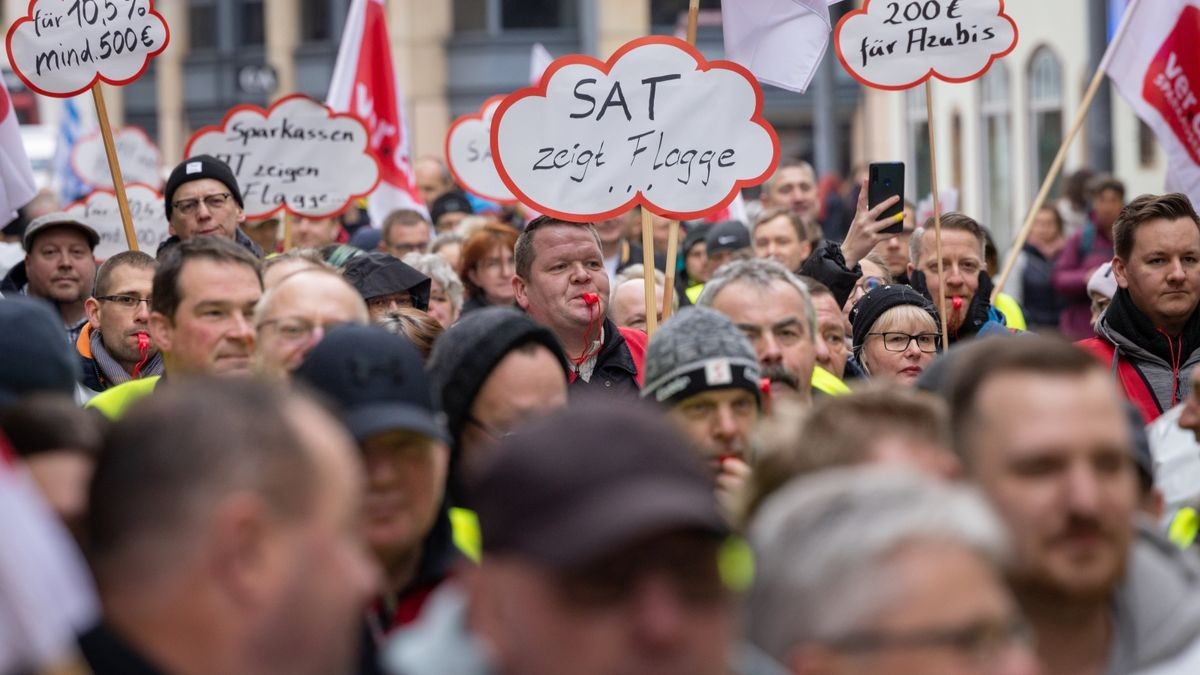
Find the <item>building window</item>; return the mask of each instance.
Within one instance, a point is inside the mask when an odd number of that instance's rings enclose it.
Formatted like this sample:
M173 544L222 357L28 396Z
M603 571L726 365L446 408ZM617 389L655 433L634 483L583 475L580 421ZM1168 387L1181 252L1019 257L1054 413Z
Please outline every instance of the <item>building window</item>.
M907 90L905 95L908 121L909 154L907 178L908 186L907 193L915 203L931 193L931 177L928 112L926 106L925 91L922 86Z
M1002 61L996 61L981 79L980 85L981 177L981 195L984 208L985 225L992 229L999 238L1012 231L1012 179L1010 89L1010 80L1007 65Z
M218 35L217 26L217 8L215 3L211 1L194 0L188 6L188 32L191 51L198 51L214 49L218 46L217 39Z
M1154 167L1156 161L1156 148L1157 144L1155 134L1152 128L1139 118L1138 123L1138 153L1140 166L1144 168Z
M302 0L300 5L301 41L306 42L324 42L333 39L331 0Z
M482 32L497 34L508 30L551 29L574 28L578 22L578 9L576 0L453 0L453 18L455 32L462 33Z
M262 0L241 0L238 10L239 14L240 45L255 46L265 45L265 25L264 6Z
M1063 140L1063 82L1061 62L1049 47L1042 46L1034 53L1029 66L1028 94L1030 121L1030 133L1032 172L1031 195L1038 190Z

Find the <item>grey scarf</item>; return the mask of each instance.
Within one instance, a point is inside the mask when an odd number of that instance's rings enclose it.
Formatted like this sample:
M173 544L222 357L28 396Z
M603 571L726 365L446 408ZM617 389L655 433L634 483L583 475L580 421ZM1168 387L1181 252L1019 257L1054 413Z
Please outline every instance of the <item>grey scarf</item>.
M110 355L104 345L99 331L92 330L90 334L90 344L93 357L102 374L111 382L113 386L127 382L133 379L129 373ZM140 372L140 377L144 377L163 374L164 369L160 352L156 352L143 366Z

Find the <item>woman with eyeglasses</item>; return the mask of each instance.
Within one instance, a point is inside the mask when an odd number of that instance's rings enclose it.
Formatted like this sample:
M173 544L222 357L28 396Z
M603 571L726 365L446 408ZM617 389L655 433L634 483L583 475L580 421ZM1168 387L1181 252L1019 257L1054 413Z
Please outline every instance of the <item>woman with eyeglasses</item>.
M857 303L851 312L853 343L853 356L860 368L871 378L894 381L905 386L913 386L920 375L936 357L942 346L937 314L931 302L909 286L896 284L879 286L865 294Z
M515 274L514 247L519 233L503 224L489 223L472 234L463 244L458 275L463 283L466 299L462 306L460 317L479 308L493 305L510 306L514 304L514 292L511 280Z

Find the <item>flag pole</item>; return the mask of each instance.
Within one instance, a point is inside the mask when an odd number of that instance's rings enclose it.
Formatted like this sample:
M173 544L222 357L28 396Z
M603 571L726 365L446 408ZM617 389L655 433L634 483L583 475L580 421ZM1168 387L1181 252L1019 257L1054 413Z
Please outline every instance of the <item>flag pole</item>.
M942 232L940 216L940 204L938 190L937 167L934 122L934 113L932 91L932 77L925 81L925 93L927 112L927 122L930 152L931 184L935 226L935 248L939 283L938 304L943 349L948 348L948 318L946 310L946 297L944 285L945 280L942 250Z
M1022 249L1032 229L1034 218L1045 202L1050 188L1060 172L1068 150L1083 123L1095 96L1106 75L1108 63L1111 60L1117 46L1124 36L1132 16L1141 0L1132 0L1122 18L1121 22L1097 68L1085 93L1067 134L1063 140L1021 228L1009 252L1004 265L994 284L991 299L993 303L1010 276L1017 257Z
M107 111L100 83L96 82L91 88L102 136L104 146L127 242L129 251L139 251L136 235L132 223L132 219L118 158L108 118Z

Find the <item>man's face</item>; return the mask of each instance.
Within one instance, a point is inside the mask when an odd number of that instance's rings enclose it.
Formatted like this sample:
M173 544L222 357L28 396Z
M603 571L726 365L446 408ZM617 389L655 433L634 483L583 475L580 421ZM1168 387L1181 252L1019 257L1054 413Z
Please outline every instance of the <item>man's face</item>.
M715 675L728 672L727 653L734 635L733 606L724 590L716 564L719 542L709 535L682 532L659 535L631 545L575 570L557 570L509 555L490 556L480 568L472 599L484 637L493 648L500 672L528 675L606 675L617 673L628 675Z
M777 170L771 189L763 194L764 209L779 208L787 209L806 219L815 219L819 209L816 180L811 170L805 167L788 167Z
M180 186L173 196L173 205L169 219L170 231L184 241L203 235L221 236L231 240L235 239L238 226L245 218L244 213L230 193L230 189L218 180L204 178L187 182Z
M153 311L150 320L151 338L164 354L169 372L183 374L250 374L255 337L253 326L253 312L262 292L258 275L246 264L202 259L193 259L186 262L178 278L180 301L172 319Z
M43 231L36 236L26 258L26 269L28 276L28 295L46 299L62 304L80 303L90 295L94 281L96 265L91 248L86 237L73 227L52 227Z
M410 291L399 291L370 298L366 301L372 321L377 323L383 321L387 316L397 313L403 308L413 308L412 297Z
M533 242L535 253L528 279L514 277L513 286L518 305L537 321L558 333L584 330L607 312L609 296L609 281L600 249L590 231L582 227L566 225L551 225L535 232ZM590 305L583 300L586 293L596 293L600 299L598 305Z
M1135 232L1134 243L1128 261L1114 258L1113 269L1118 285L1128 290L1135 306L1147 316L1155 327L1177 334L1200 301L1200 230L1191 219L1186 217L1174 220L1159 219L1141 224Z
M706 280L711 278L721 266L730 261L736 251L729 249L722 249L709 253L706 257L705 272L704 276Z
M615 291L609 312L609 316L618 327L628 327L646 331L647 325L645 309L646 305L644 293L645 285L643 280L632 279L622 283ZM656 315L658 322L662 322L663 304L663 287L656 286L655 293Z
M732 457L747 463L752 462L751 439L760 416L757 398L744 388L726 388L709 390L690 396L668 410L668 416L687 436L694 446L701 451L702 457L715 473L719 472L721 460Z
M976 421L967 453L970 473L1005 522L1015 544L1016 560L1011 572L1015 583L1030 590L1078 600L1106 600L1122 576L1133 535L1133 519L1137 506L1137 486L1130 445L1131 435L1121 399L1106 372L1095 372L1082 376L1044 375L1027 372L1013 372L992 377L978 393Z
M943 230L941 237L945 283L938 277L935 237L934 231L930 230L923 233L919 269L924 273L927 287L936 307L940 306L939 294L944 290L946 298L947 324L952 331L961 326L969 306L978 288L980 271L984 268L979 242L970 232L959 230ZM955 303L954 298L961 298L961 304ZM914 268L910 264L910 276Z
M625 219L621 217L595 221L594 226L601 241L604 246L615 246L622 238Z
M460 312L452 305L449 295L437 279L432 279L428 307L428 314L440 323L443 329L448 328L457 321Z
M138 335L149 335L149 300L151 296L154 269L123 265L110 272L108 286L104 291L109 300L89 299L86 306L92 331L99 330L104 348L120 363L136 363L143 357L138 348ZM125 306L129 298L138 300L132 307ZM147 352L151 355L157 353L157 348L152 346Z
M380 434L365 441L362 446L367 478L367 488L365 504L365 530L367 542L386 569L415 551L435 524L445 489L449 452L445 443L409 432L397 431Z
M431 240L431 229L428 223L422 221L411 225L396 223L392 224L387 231L385 240L381 242L381 249L400 259L408 253L416 252L418 253L426 251Z
M845 320L841 311L837 306L836 301L830 293L812 294L812 300L817 318L817 332L815 344L815 362L841 379L844 375L845 367L849 354L846 342Z
M891 675L1035 675L1040 671L1030 645L1021 638L1019 611L996 569L977 553L958 544L924 541L898 548L885 562L890 593L884 609L872 615L868 625L855 631L884 640L914 636L966 633L990 635L991 639L970 642L949 640L935 641L919 648L875 649L860 653L833 653L826 657L826 668L818 672L840 675L869 675L880 673ZM816 672L797 662L792 672Z
M441 166L439 162L427 158L417 159L414 165L414 177L418 191L427 208L430 208L435 200L450 189L450 185L445 176L445 168Z
M356 291L341 280L323 272L302 272L282 281L272 293L269 310L261 318L256 327L256 369L261 373L283 377L296 369L310 350L318 343L328 329L341 324L353 323L364 324L363 301Z
M887 239L875 245L872 251L879 254L883 259L889 272L894 278L906 274L909 261L909 242L916 225L916 218L913 209L905 208L903 212L904 216L902 232L894 234Z
M290 415L317 468L318 484L311 513L287 523L273 524L268 538L270 549L262 553L272 567L263 573L263 588L258 589L265 605L257 617L254 648L265 661L285 672L313 675L351 671L355 661L364 608L380 584L379 570L365 546L362 537L363 474L356 447L334 420L311 404L303 404Z
M776 280L766 289L740 281L729 284L714 299L712 307L729 317L743 332L754 346L764 376L772 381L772 393L794 394L805 400L809 397L815 357L815 336L811 333L805 304L798 290L786 281Z
M504 357L490 373L470 407L469 416L461 431L462 471L464 476L473 475L485 460L489 449L504 436L531 419L563 407L567 404L567 380L562 367L554 355L545 347L538 345L512 351Z
M672 220L654 214L652 222L652 236L656 253L661 251L664 255L668 245L670 231L672 227L676 228L680 227L678 221Z
M1113 190L1102 190L1092 198L1091 205L1093 218L1100 227L1111 237L1111 229L1124 205L1120 194Z
M776 260L792 271L798 270L810 253L812 248L811 243L801 239L788 218L781 216L757 226L754 231L753 247L756 257Z
M292 246L296 248L320 248L335 243L341 227L339 219L334 217L315 219L296 217L291 226Z
M707 281L709 277L706 250L706 242L700 241L692 246L688 251L685 257L685 267L688 278L695 281Z

